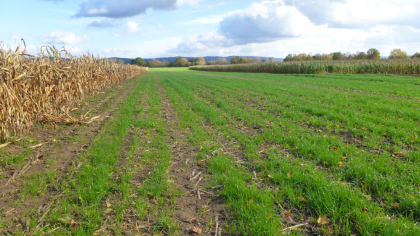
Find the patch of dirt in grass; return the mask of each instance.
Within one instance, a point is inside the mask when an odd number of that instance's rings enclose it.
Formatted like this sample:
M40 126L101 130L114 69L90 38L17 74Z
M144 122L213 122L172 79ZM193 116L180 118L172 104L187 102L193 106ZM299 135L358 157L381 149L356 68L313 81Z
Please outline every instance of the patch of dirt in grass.
M28 132L22 140L18 144L12 144L2 150L11 155L16 155L21 154L27 150L31 150L28 156L22 163L18 163L13 167L9 166L7 171L3 166L4 176L0 181L0 185L2 189L0 196L0 212L4 213L0 216L2 222L8 222L12 219L20 219L29 209L37 209L48 204L61 193L61 189L60 182L70 174L70 170L79 168L82 163L77 163L77 160L81 153L87 148L106 122L107 118L102 121L80 126L68 124L42 124ZM119 106L133 89L134 80L127 80L114 87L115 93L109 93L106 97L98 95L91 101L95 104L89 104L92 116L97 116L106 117L111 116L119 107ZM36 197L28 197L22 195L22 189L25 184L25 179L34 174L39 173L51 172L55 172L55 177L53 182L49 181L46 188ZM0 228L0 232L15 232L17 224L15 220L10 227ZM29 218L39 219L42 215L39 210L37 214L29 214ZM89 105L83 104L80 109L86 108ZM35 142L31 143L32 140L36 140ZM40 145L39 147L30 147Z
M225 224L226 218L224 211L225 207L221 198L215 194L213 190L206 188L208 182L213 176L206 174L205 161L197 160L199 153L198 147L193 147L186 141L185 134L179 127L177 123L177 119L174 109L165 94L162 86L159 85L164 108L163 117L167 131L167 142L170 147L173 158L170 169L169 168L171 178L175 186L185 194L177 199L177 204L175 208L175 216L181 235L201 233L200 235L215 235L215 221L217 216L219 226L221 227Z
M131 202L129 203L125 202L121 192L117 190L107 196L103 202L103 206L108 208L104 216L104 220L103 224L97 233L103 233L106 235L120 234L127 235L138 235L145 227L144 219L139 219L137 210L133 206L132 202L136 201L138 197L136 192L145 179L145 177L149 171L153 168L145 164L146 168L141 168L142 164L140 164L135 155L142 152L145 150L135 150L133 154L133 161L131 164L134 166L129 166L128 160L133 143L137 127L132 126L125 137L124 145L122 148L122 154L117 164L119 168L120 172L113 177L120 179L126 171L132 172L131 178L128 182L131 190L129 198ZM136 121L141 113L143 119L146 119L150 106L148 105L149 97L149 87L145 91L145 95L144 100L140 97L135 107L140 108L143 102L143 110L133 116L133 120ZM125 204L129 205L125 210L123 208L122 219L119 219L119 223L117 226L117 211ZM151 138L146 136L143 129L139 134L140 143Z

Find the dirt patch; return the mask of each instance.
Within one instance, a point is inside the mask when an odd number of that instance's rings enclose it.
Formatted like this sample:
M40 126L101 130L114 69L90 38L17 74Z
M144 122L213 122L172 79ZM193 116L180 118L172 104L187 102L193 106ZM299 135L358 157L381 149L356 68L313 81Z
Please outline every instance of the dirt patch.
M126 202L123 198L123 194L121 191L117 190L107 196L102 205L109 209L105 212L103 226L96 232L108 235L120 234L127 235L138 235L145 227L144 219L139 219L137 210L136 210L132 203L136 201L138 197L136 191L143 182L147 173L151 167L144 169L138 167L142 166L135 157L138 153L144 152L144 150L132 150L132 148L137 146L134 142L138 127L132 126L124 138L124 144L121 152L122 154L118 162L119 172L113 177L120 180L125 173L130 172L132 175L128 182L130 186L130 191L129 202ZM144 119L146 119L148 113L147 112L150 107L148 104L149 98L149 86L142 93L139 98L136 105L137 108L143 108L137 113L135 113L132 119L135 121L139 118L139 114ZM144 130L140 130L138 138L141 142L150 139L145 134ZM117 226L117 221L121 222ZM116 219L119 217L123 217L120 219ZM122 213L117 211L123 211Z
M225 225L226 217L224 211L225 207L221 198L216 195L212 189L206 189L207 183L213 177L207 174L202 162L196 158L199 153L198 147L194 147L188 144L185 137L186 135L179 127L177 123L178 118L171 104L164 91L163 87L159 84L162 101L164 107L163 112L163 117L167 131L167 143L170 147L173 158L170 169L170 175L175 184L184 194L177 199L177 204L175 208L175 217L179 226L179 231L182 235L189 234L193 234L198 231L202 231L201 235L215 235L215 227L216 217L220 226Z

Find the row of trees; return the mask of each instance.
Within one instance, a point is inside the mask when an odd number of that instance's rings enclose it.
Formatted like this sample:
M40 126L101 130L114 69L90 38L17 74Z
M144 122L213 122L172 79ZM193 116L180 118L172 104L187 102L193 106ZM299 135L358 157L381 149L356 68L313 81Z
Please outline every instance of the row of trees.
M146 63L142 58L138 57L138 58L131 60L131 64L142 66L153 67L186 67L194 65L205 65L206 63L204 58L202 57L191 58L189 61L188 59L181 57L177 57L174 62L162 61L154 59Z
M239 64L256 63L267 62L267 60L266 59L262 59L259 57L240 57L236 56L238 57L232 57L230 63L231 64ZM274 58L272 57L270 57L268 61L269 62L274 62Z
M381 59L380 52L376 49L372 48L365 52L358 52L355 54L348 54L340 52L336 52L328 54L318 54L314 55L306 54L289 54L283 61L299 61L322 60L352 60L375 59ZM409 58L406 52L405 52L400 49L395 49L391 51L391 52L388 58L391 59L402 59ZM416 53L411 56L411 58L420 58L420 53Z
M354 54L349 54L338 52L327 54L318 54L312 55L303 53L298 55L294 54L289 54L283 61L305 61L318 60L322 61L329 60L352 60L375 59L381 59L380 52L376 49L372 48L365 52L358 52ZM131 63L137 65L141 66L154 67L185 67L197 65L225 65L230 63L224 58L220 58L217 60L213 60L206 62L203 57L195 57L188 60L182 57L176 57L175 62L161 61L154 59L146 63L142 58L138 57L138 58L132 60ZM244 64L251 63L274 62L274 58L272 57L268 58L268 61L259 57L241 57L237 56L231 58L230 64ZM409 58L406 52L405 52L400 49L395 49L390 52L389 59L402 59ZM411 56L411 58L420 58L420 53L416 53Z
M355 59L359 60L364 59L380 59L380 53L377 49L371 48L373 49L370 49L366 52L358 52L355 54L348 54L340 52L336 52L328 54L316 54L312 56L313 55L307 54L290 54L283 60L286 61L300 61L321 60L351 60Z
M225 65L230 63L225 59L227 58L220 58L217 60L212 60L207 62L207 65Z

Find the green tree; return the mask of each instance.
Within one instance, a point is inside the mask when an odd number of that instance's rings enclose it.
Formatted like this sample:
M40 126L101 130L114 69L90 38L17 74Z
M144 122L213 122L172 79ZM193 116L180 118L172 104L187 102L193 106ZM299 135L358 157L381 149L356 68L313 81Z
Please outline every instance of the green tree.
M287 62L288 61L292 61L294 56L293 54L288 54L284 59L283 61Z
M420 53L419 54L418 52L414 54L410 57L413 58L420 58Z
M393 49L390 54L389 57L389 59L403 59L408 58L408 57L407 53L403 51L400 49Z
M161 67L165 66L163 62L162 62L158 60L154 59L145 64L147 65L147 66L152 68L155 67Z
M175 66L180 67L187 67L188 65L188 60L185 58L183 58L179 56L179 57L176 58L175 62Z
M367 59L368 58L367 53L363 52L359 52L353 57L356 59L360 59L358 60L363 59Z
M134 59L131 61L131 64L141 66L146 66L146 62L140 57L138 57Z
M205 59L202 57L197 57L196 60L196 65L205 65L206 63Z
M217 62L217 64L222 65L229 64L225 58L219 58Z
M239 63L241 58L237 56L236 57L232 57L230 63L231 64L238 64Z
M196 65L197 63L197 58L192 58L188 61L193 65Z
M249 62L248 58L245 57L241 57L243 58L240 58L239 63L244 64L245 64Z
M340 52L334 52L333 54L333 58L331 59L336 60L340 60L344 59L345 56Z
M367 53L367 59L381 59L380 54L380 52L376 49L372 48L368 50Z

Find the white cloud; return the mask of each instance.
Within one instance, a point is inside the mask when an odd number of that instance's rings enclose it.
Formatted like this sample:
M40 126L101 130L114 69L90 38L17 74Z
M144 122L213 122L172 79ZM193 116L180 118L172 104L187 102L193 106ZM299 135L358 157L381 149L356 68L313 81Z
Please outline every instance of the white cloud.
M417 27L420 27L420 16L418 13L420 10L420 1L416 0L332 0L319 0L315 1L311 0L283 0L287 5L294 6L303 14L307 16L313 22L317 24L327 24L333 27L347 27L351 28L360 27L370 27L382 24L405 25Z
M85 41L89 40L89 38L87 35L81 36L76 36L76 34L75 33L67 32L56 30L56 31L49 33L45 38L45 42L47 43L56 44L60 43L71 44L78 44Z
M135 22L129 21L131 22L127 22L126 29L127 34L130 35L137 34L139 31L138 26L139 24Z
M198 35L188 36L184 37L183 41L169 51L171 53L177 54L182 53L190 54L193 53L199 53L206 50L210 48L220 48L232 46L234 45L233 39L229 39L222 35L217 32L211 32L204 35Z
M78 56L82 54L82 50L78 47L70 46L66 46L65 49L73 56Z
M123 28L121 32L117 33L114 34L115 37L127 36L131 36L139 34L142 32L139 28L139 23L134 22L132 21L128 21Z
M96 17L119 18L123 18L130 17L142 14L145 14L148 9L161 10L173 10L177 8L176 0L85 0L80 6L80 8L75 15L75 17Z
M413 12L419 12L420 6L420 1L408 0L310 0L264 0L250 5L247 9L230 12L220 22L218 30L204 35L192 35L184 37L182 42L167 52L174 54L184 53L190 55L214 55L216 51L225 56L234 54L251 55L267 55L283 57L290 53L328 53L336 51L349 52L365 51L372 47L380 50L383 56L388 55L389 51L396 47L401 48L411 54L418 51L420 32L420 15Z
M298 37L311 32L316 27L307 17L302 14L293 6L286 6L282 0L274 0L272 1L263 1L260 3L253 3L249 8L232 12L226 15L220 23L219 30L221 34L234 40L238 44L243 44L259 42L268 42L277 40L283 38Z

